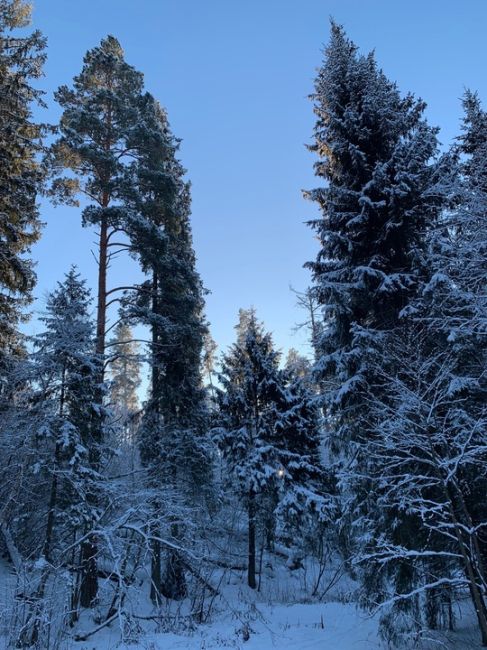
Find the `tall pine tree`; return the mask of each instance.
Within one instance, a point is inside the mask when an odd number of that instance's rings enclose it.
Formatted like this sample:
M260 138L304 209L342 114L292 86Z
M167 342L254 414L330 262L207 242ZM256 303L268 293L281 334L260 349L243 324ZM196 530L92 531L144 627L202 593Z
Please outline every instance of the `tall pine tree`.
M73 173L69 177L56 177L52 186L52 194L58 200L77 204L78 194L89 201L82 214L83 225L96 225L99 239L97 255L98 267L97 311L96 345L98 354L104 354L107 316L107 275L110 258L110 246L113 242L113 237L123 231L126 220L126 213L121 195L121 188L126 178L125 169L128 158L134 151L135 144L131 139L132 131L139 121L138 109L143 83L143 76L125 61L123 49L115 37L107 36L99 45L86 53L81 73L73 79L73 87L62 86L56 91L55 98L63 110L59 126L60 137L52 146L50 158L53 173L57 175L66 169Z

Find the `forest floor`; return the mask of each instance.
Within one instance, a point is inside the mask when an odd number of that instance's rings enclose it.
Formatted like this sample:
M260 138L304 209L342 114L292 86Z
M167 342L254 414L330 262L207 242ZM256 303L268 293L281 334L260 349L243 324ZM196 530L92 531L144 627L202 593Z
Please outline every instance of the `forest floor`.
M132 612L131 629L127 631L126 620L115 616L113 622L81 641L75 641L74 636L93 632L98 626L96 616L106 611L105 607L97 611L85 611L75 628L56 645L59 650L166 650L384 650L388 647L378 636L378 615L368 615L357 607L353 601L355 586L344 574L338 581L333 581L334 572L331 568L322 585L327 591L321 602L312 602L307 594L315 576L302 570L289 570L282 558L274 556L268 558L260 592L252 591L245 585L245 571L216 571L212 576L212 582L219 585L219 595L204 601L205 610L212 610L206 622L196 625L187 613L191 607L194 612L194 603L169 603L159 612L155 612L147 597L148 585L144 583L137 586L127 600L125 609ZM457 632L448 634L442 633L413 647L423 650L475 650L481 647L471 614L466 611L457 611ZM14 624L7 611L14 611L11 606L15 582L10 566L0 560L0 650L5 649ZM125 622L125 643L121 642L121 622ZM410 642L405 648L413 650Z

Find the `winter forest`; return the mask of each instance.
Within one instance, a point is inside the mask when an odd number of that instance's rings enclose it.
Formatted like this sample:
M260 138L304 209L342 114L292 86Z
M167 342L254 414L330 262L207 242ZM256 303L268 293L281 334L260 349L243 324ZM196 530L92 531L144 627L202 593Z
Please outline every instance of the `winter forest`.
M312 140L303 132L316 183L302 193L317 211L303 228L317 245L315 258L302 259L310 284L295 291L296 316L307 346L281 350L256 308L243 304L235 317L234 344L224 349L214 339L204 303L209 291L199 273L192 227L190 168L187 172L181 152L182 133L174 133L163 97L155 97L114 34L87 45L69 79L52 96L43 89L49 56L46 37L31 24L31 8L26 0L0 0L0 545L0 647L46 650L168 649L282 649L481 648L487 642L487 112L474 88L460 88L463 115L451 146L440 146L439 129L428 122L425 103L385 75L376 56L354 43L338 20L323 26L323 51L318 43L308 106L315 122ZM88 282L76 265L56 270L58 282L43 300L34 299L37 277L36 244L44 236L43 207L48 204L91 232L96 283ZM61 117L55 124L36 118L52 103ZM114 262L125 270L122 284L112 276Z

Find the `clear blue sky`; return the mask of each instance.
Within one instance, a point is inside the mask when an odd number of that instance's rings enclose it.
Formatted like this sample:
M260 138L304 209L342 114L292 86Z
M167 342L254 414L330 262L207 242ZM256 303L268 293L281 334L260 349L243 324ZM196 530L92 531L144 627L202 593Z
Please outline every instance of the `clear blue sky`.
M121 41L128 62L145 73L146 87L166 106L175 135L182 138L181 158L193 184L193 230L199 270L210 293L207 299L207 313L214 337L222 350L233 340L238 307L254 305L280 347L299 346L301 339L291 335L292 326L302 318L288 285L304 289L310 280L302 265L316 254L312 231L302 223L316 214L316 208L301 199L301 189L314 187L313 156L303 146L311 141L313 122L312 104L307 98L328 37L330 15L345 26L350 36L365 52L374 48L380 65L404 92L411 91L427 100L429 121L441 127L441 140L446 146L458 132L461 111L459 99L465 86L477 89L487 103L486 51L487 1L478 0L138 0L36 0L33 23L48 37L48 60L44 82L51 121L59 115L51 93L80 71L83 54L110 32ZM78 209L45 205L42 217L47 223L43 238L33 251L39 279L36 295L42 298L74 261L94 287L96 268L89 249L94 234L81 228ZM117 267L113 281L124 281L132 267Z

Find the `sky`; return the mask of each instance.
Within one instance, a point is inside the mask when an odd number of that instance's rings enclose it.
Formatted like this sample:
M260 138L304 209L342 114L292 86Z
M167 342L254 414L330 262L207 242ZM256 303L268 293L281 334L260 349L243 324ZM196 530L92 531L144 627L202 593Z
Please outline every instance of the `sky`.
M302 198L302 190L318 185L313 173L314 156L304 146L312 141L314 118L309 96L328 36L330 16L343 25L363 52L373 49L382 68L403 92L412 91L428 103L427 115L431 123L441 128L440 139L446 148L458 133L461 114L460 98L466 86L476 90L487 103L486 52L487 1L483 0L96 0L34 0L34 25L48 38L48 58L42 82L49 108L42 117L54 123L61 114L53 99L54 90L80 72L83 54L109 33L119 38L128 62L145 74L146 87L166 107L174 134L182 139L180 157L192 182L194 242L200 274L208 291L206 311L214 338L222 351L233 342L238 308L254 306L279 347L306 350L306 335L293 333L294 325L304 319L290 286L303 291L311 280L302 264L315 257L317 246L312 230L304 223L318 215L317 208ZM74 262L94 288L97 267L92 255L94 232L82 228L79 209L42 203L43 237L31 252L37 263L36 309L42 308L43 298ZM134 267L126 261L114 269L108 284L127 283Z

